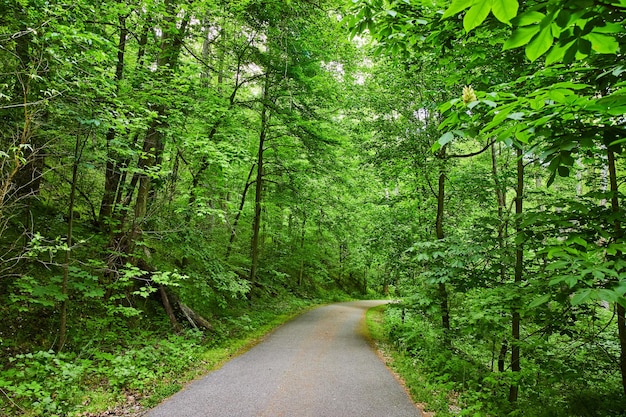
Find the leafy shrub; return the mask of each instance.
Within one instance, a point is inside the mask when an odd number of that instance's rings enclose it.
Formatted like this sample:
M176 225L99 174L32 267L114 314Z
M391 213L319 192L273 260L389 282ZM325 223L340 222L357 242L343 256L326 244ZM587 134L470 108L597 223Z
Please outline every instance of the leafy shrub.
M202 335L196 331L188 331L185 335L179 336L174 335L162 340L158 339L153 334L145 333L141 337L145 345L127 348L117 347L115 351L109 352L93 349L80 353L89 358L81 357L74 353L46 351L17 355L9 359L11 367L0 373L0 387L7 395L15 408L30 409L35 415L48 416L62 416L79 407L84 394L81 387L91 384L108 385L113 392L120 392L128 390L141 392L158 381L162 382L172 378L181 373L199 358L202 348L200 342Z
M17 405L25 405L33 410L36 415L59 416L64 414L75 404L76 398L75 388L80 386L92 364L92 360L75 357L76 355L68 353L55 353L51 351L39 351L39 352L17 355L9 359L12 367L7 370L0 372L0 387L11 399Z

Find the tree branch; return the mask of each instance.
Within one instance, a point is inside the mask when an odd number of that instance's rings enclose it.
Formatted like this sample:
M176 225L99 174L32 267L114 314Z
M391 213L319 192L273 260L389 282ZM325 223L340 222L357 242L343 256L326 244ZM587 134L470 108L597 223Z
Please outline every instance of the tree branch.
M463 154L459 155L451 154L447 155L448 157L457 158L465 158L475 156L480 154L486 151L489 147L497 141L494 139L486 144L481 150L467 154Z

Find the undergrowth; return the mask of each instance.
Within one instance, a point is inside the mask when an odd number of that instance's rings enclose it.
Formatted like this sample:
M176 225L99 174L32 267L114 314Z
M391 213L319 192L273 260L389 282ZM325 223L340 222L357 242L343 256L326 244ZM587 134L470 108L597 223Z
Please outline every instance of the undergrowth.
M83 347L70 351L57 352L42 350L17 354L3 360L0 370L0 415L6 417L21 416L72 417L96 415L112 408L141 404L136 409L152 407L181 388L188 381L214 368L254 343L269 331L320 300L305 300L286 295L279 300L256 300L252 306L246 302L231 306L214 319L214 331L206 334L194 329L188 329L177 335L165 328L148 330L120 328L117 339L113 340L110 335L115 329L100 334L80 335L81 340L73 340L71 345Z
M441 329L424 316L399 304L374 308L368 312L368 325L372 336L388 358L390 367L403 379L415 402L438 417L462 416L483 417L519 416L538 417L626 417L626 404L620 390L619 378L615 369L597 372L603 360L601 353L593 350L592 344L574 343L562 336L525 344L523 351L522 371L520 375L520 397L517 403L512 405L507 400L508 389L515 376L506 369L502 372L497 370L497 359L488 343L482 343L473 335L456 334L451 347L444 346Z

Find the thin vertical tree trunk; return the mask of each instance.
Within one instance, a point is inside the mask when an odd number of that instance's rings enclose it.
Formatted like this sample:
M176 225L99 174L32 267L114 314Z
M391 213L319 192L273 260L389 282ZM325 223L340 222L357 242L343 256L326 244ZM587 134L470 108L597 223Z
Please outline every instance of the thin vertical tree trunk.
M116 162L119 162L115 169L121 173L116 190L114 202L112 206L113 210L111 214L114 221L121 225L124 223L127 215L127 210L116 210L117 207L121 205L126 209L130 204L134 190L139 179L139 174L135 173L132 178L130 184L126 185L127 173L127 169L131 162L131 157L127 156ZM145 53L148 40L148 36L152 29L152 19L147 17L141 29L141 35L138 41L138 49L136 59L137 61L136 68L143 68ZM129 134L130 149L136 149L139 138L139 131L134 131ZM137 87L137 78L134 83L133 87Z
M98 220L99 224L107 230L111 229L110 224L105 224L107 219L111 219L114 209L115 199L121 178L121 163L119 155L113 148L112 143L116 135L115 128L110 127L106 135L107 160L106 165L104 190ZM116 69L115 73L116 93L119 93L121 80L123 80L125 52L128 30L126 26L126 15L120 15L118 19L120 30L118 45Z
M245 204L247 193L252 183L250 180L256 166L257 165L253 164L250 170L245 184L240 203L237 213L235 216L234 222L232 227L228 245L227 248L225 257L227 261L230 257L235 239L239 221Z
M69 274L69 265L71 258L71 250L73 242L73 234L74 212L75 198L77 183L78 166L82 155L82 151L85 142L81 143L80 138L77 134L73 158L72 171L72 177L69 201L68 210L68 224L66 241L67 245L63 268L63 277L61 289L63 300L61 304L60 313L59 340L58 338L57 351L61 351L66 344L67 336L67 316L69 300L68 290Z
M304 247L305 241L306 223L307 219L306 216L306 212L304 212L303 215L302 225L300 239L300 265L298 282L298 286L302 286L303 282L305 260L304 259Z
M504 239L505 234L507 231L507 222L503 215L506 208L506 195L499 178L495 141L491 146L492 174L494 182L494 186L498 208L498 217L499 221L497 235L498 248L500 256L499 269L500 283L504 285L506 278L506 266L503 260L505 248ZM503 338L500 346L500 350L498 354L498 372L504 372L505 368L505 361L508 350L508 340Z
M443 225L444 210L445 204L445 176L444 163L446 159L445 155L446 147L444 146L441 150L439 157L442 161L438 181L437 205L436 224L436 238L439 240L443 240L445 236ZM438 291L441 313L442 325L444 332L444 343L449 346L450 342L450 320L448 294L445 282L438 283Z
M616 169L615 164L615 153L611 147L607 146L608 165L609 177L609 183L611 194L611 210L614 215L614 237L616 241L621 241L623 237L623 231L621 226L619 198ZM623 305L616 303L616 310L619 342L620 346L620 358L619 360L621 376L624 393L626 396L626 310ZM615 255L616 258L622 258L622 252L618 251Z
M45 152L40 152L45 147L40 135L31 135L31 124L35 119L35 110L29 104L34 98L33 94L40 90L39 81L28 76L32 66L37 66L36 58L31 51L33 36L31 30L22 23L19 31L24 34L15 38L14 56L19 60L18 67L15 71L15 81L13 94L15 98L21 97L23 101L23 111L16 110L13 117L16 124L15 129L21 131L20 145L25 145L16 150L16 159L15 167L20 167L11 176L10 187L14 196L18 198L29 197L38 194L43 174ZM27 20L25 16L28 12L26 8L17 7L14 12L17 21ZM3 129L8 128L3 125ZM9 132L12 127L8 127ZM17 159L21 159L18 164Z
M265 84L263 90L263 99L261 115L261 128L259 136L259 142L257 160L256 164L257 172L255 186L255 211L253 223L253 232L251 248L251 255L252 259L249 280L251 283L255 283L259 260L259 243L262 207L263 174L264 154L264 149L268 126L268 109L267 102L269 86L269 71L266 75Z
M144 141L141 158L138 165L139 175L133 225L130 236L129 248L131 248L140 233L140 229L147 211L148 201L155 196L151 191L152 180L146 171L159 165L164 147L163 127L166 113L166 105L160 104L151 109L156 114L147 131ZM178 27L176 23L177 15L175 2L171 0L165 2L166 11L165 24L161 41L159 53L157 60L157 71L165 82L172 78L172 73L177 67L183 39L187 31L187 27L190 21L190 13L185 13Z
M519 308L519 302L517 299L512 307L511 337L512 335L511 352L511 371L515 373L520 373L520 322L521 320ZM516 217L515 222L516 234L518 235L522 232L521 217L523 210L524 174L523 153L521 147L517 147L517 182L515 204ZM521 242L516 244L515 279L515 284L520 285L523 275L523 243ZM509 402L516 402L518 398L519 386L517 382L513 382L510 387L509 394Z

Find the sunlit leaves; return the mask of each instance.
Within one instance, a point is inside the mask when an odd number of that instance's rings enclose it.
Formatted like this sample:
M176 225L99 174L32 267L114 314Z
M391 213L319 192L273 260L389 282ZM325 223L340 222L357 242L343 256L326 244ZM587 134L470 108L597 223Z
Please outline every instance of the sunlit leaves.
M527 45L525 49L526 55L530 61L533 61L548 51L552 45L553 39L552 31L550 25L542 28L539 32Z
M517 0L492 0L492 12L495 17L500 21L508 24L517 14L519 7Z
M620 37L626 30L623 25L626 5L601 6L593 12L583 13L574 6L568 4L557 7L547 3L541 3L518 15L519 3L514 0L454 0L443 15L442 19L450 18L468 9L463 17L464 29L469 32L484 23L490 12L501 22L514 27L513 32L504 44L504 50L524 47L527 58L531 61L535 61L552 49L549 56L549 63L564 62L568 63L592 53L609 54L618 54Z
M577 305L591 301L604 301L613 303L617 302L626 305L626 300L623 296L626 292L626 274L624 262L618 259L606 260L605 252L612 247L616 253L624 249L622 244L612 244L605 248L592 242L588 242L579 236L573 236L561 245L547 249L548 257L552 260L548 266L548 270L552 271L554 275L550 283L553 287L564 283L572 290L570 301L571 305ZM548 301L545 296L535 302Z
M463 26L467 33L482 24L491 12L499 21L508 24L517 14L519 5L517 0L487 0L483 1L469 0L455 0L443 14L441 19L445 19L453 16L464 10L469 8L463 19Z
M455 15L468 8L474 4L474 0L453 0L451 4L442 16L442 19L445 19Z
M591 48L596 52L603 54L616 54L619 49L619 44L617 40L612 36L606 34L596 33L592 32L584 37L591 42Z
M468 10L463 19L463 23L464 29L468 32L477 27L485 20L491 10L491 5L487 2L480 2L475 4Z
M533 26L529 27L524 27L517 30L513 32L512 36L505 41L504 46L504 50L512 49L528 44L533 37L539 32L540 28L537 26Z

